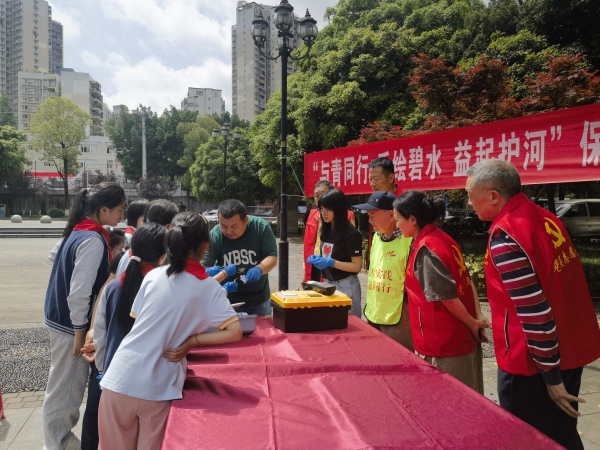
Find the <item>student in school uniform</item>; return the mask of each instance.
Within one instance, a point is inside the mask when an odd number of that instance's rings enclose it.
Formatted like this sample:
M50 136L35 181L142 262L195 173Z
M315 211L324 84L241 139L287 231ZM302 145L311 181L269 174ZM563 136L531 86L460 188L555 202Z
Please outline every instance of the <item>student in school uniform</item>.
M242 330L236 313L231 307L224 290L217 281L210 277L199 263L210 244L208 225L196 213L179 213L174 219L166 236L167 264L147 274L134 301L131 313L135 320L133 327L121 343L101 381L102 391L99 414L100 449L160 449L166 422L172 400L181 398L187 367L186 354L192 347L237 342L242 338ZM218 328L217 332L203 333L211 328Z
M134 299L145 275L151 270L157 267L164 254L164 239L167 231L163 226L156 224L143 224L138 229L132 240L131 248L133 255L126 271L117 279L113 275L103 289L96 304L93 317L92 339L88 340L82 350L86 359L94 364L88 383L88 396L83 419L83 423L86 433L82 432L81 445L82 450L93 450L98 448L98 433L97 429L99 404L101 396L99 380L123 338L130 331L134 320L129 314Z
M55 256L44 303L45 324L50 336L51 365L42 414L45 444L44 450L65 449L72 430L79 418L79 409L82 402L89 371L89 363L81 357L90 311L95 298L108 276L110 255L109 248L109 233L103 226L116 226L122 217L126 198L123 189L115 183L102 183L83 191L76 197L66 226L63 232L63 240Z
M131 239L137 228L139 228L144 221L144 216L146 208L148 204L148 200L144 199L140 199L132 202L128 205L126 212L126 217L127 227L125 231L126 245L127 249L131 244Z
M168 229L173 218L178 212L177 205L167 200L161 199L157 199L147 204L144 214L144 223L157 223L167 228ZM130 260L131 252L128 250L121 260L117 272L117 277L124 273Z

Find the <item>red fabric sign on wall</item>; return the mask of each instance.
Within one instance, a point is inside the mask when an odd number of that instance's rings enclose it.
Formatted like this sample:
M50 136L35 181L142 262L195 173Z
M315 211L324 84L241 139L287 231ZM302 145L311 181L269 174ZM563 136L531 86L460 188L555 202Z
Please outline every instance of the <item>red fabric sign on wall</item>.
M411 189L434 190L464 188L466 181L466 170L480 160L494 158L510 161L518 169L523 184L600 180L600 104L566 109L412 137L305 154L305 193L312 193L315 183L321 179L327 179L347 194L363 194L372 192L368 182L368 163L379 156L389 157L394 163L396 183L400 192Z

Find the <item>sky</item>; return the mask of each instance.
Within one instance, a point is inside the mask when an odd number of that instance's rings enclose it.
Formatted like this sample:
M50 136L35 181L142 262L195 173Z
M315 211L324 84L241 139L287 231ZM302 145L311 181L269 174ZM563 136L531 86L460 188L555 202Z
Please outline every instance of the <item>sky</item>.
M186 95L188 87L222 89L227 111L231 111L231 27L235 22L237 0L76 0L49 0L53 19L62 23L64 36L64 67L87 73L101 84L105 103L112 109L113 105L123 104L133 110L141 103L159 113L172 105L178 108ZM325 25L323 17L326 7L337 5L337 0L289 0L296 14L302 18L308 8L320 31ZM273 0L265 4L278 5L280 0Z

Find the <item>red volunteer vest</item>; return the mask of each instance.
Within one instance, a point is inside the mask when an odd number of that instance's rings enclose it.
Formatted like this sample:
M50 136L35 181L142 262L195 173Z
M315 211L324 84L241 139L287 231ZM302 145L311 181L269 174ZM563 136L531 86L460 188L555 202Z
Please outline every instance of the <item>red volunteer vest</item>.
M419 249L424 246L437 255L444 264L451 272L456 283L458 297L468 311L474 318L476 314L474 297L470 279L460 247L453 239L444 232L432 224L423 228L413 242L411 254L408 262L405 283L405 287L409 296L409 313L414 347L420 353L426 356L437 357L448 357L464 355L470 353L475 348L476 342L468 328L448 311L441 301L427 301L422 289L414 273L415 258Z
M522 192L511 198L492 223L490 229L490 241L504 230L518 244L528 257L536 274L543 293L551 307L556 325L561 360L560 365L561 371L581 367L600 357L600 332L581 262L565 227L555 215L531 202ZM492 312L492 325L495 350L498 366L506 372L518 375L533 375L540 373L527 347L525 336L513 302L504 288L500 275L489 254L489 242L484 264L485 268L488 298Z

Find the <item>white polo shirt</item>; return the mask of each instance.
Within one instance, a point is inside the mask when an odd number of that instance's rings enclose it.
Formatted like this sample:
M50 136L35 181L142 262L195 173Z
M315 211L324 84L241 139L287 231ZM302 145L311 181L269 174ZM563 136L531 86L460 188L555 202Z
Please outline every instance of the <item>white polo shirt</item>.
M167 265L151 271L146 275L132 307L132 315L137 315L133 328L121 343L101 381L102 388L141 399L158 401L182 398L182 390L185 379L187 364L186 357L178 362L170 362L162 355L166 350L180 346L189 336L204 332L210 328L223 329L238 318L223 289L212 277L201 280L188 272L182 272L170 277L166 275Z

